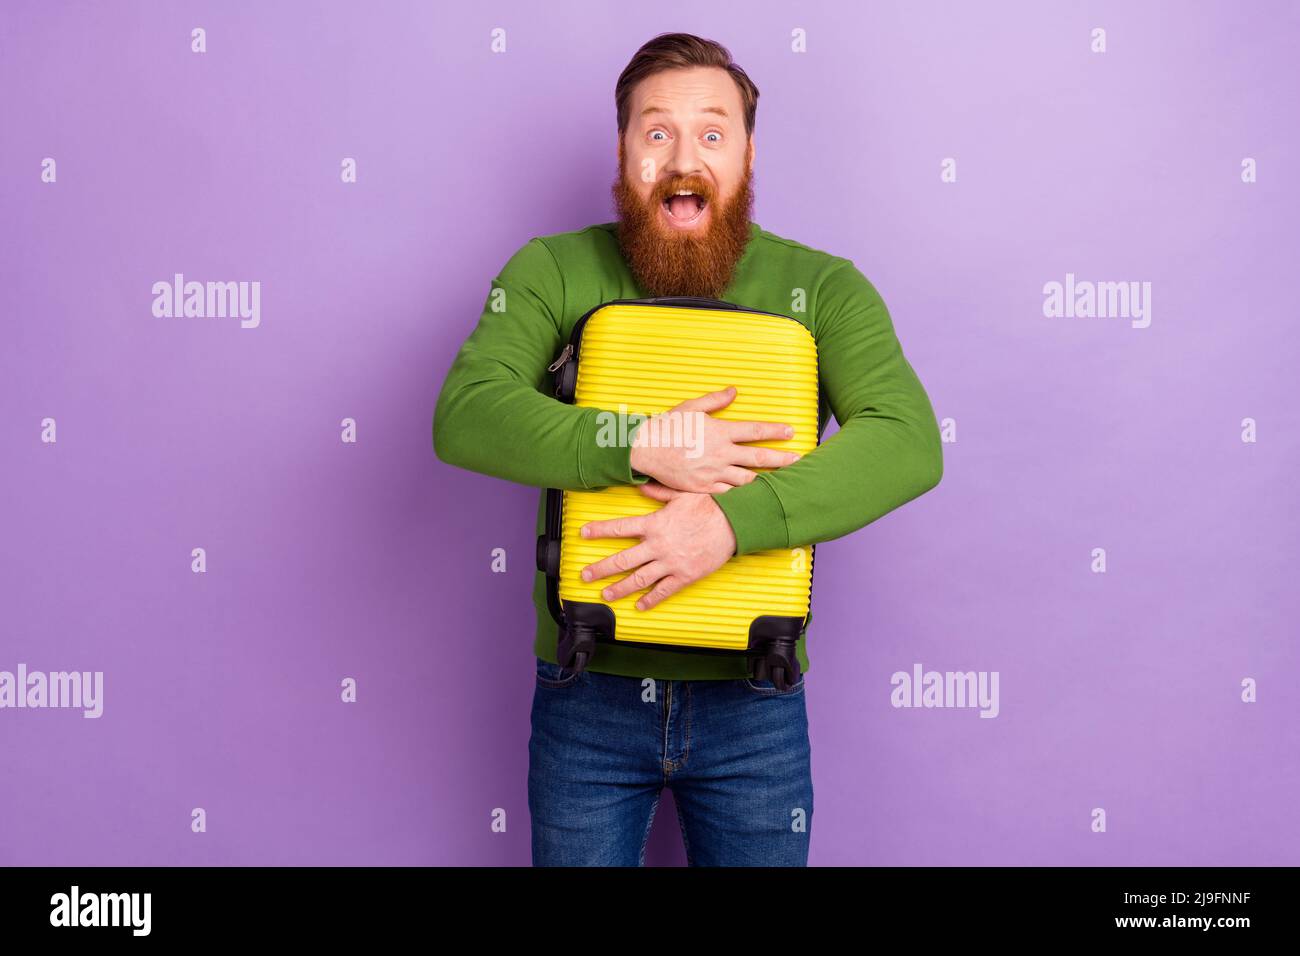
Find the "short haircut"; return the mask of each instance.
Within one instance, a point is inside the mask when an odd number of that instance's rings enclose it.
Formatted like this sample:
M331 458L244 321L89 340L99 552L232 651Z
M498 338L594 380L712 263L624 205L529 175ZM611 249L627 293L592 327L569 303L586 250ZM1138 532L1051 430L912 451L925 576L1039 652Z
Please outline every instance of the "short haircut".
M626 131L630 118L629 114L632 92L639 82L652 74L671 69L699 67L716 67L725 70L732 78L739 89L743 110L746 135L753 135L759 90L742 68L733 61L730 52L720 43L684 33L663 33L645 43L635 54L619 76L615 91L618 131L621 135Z

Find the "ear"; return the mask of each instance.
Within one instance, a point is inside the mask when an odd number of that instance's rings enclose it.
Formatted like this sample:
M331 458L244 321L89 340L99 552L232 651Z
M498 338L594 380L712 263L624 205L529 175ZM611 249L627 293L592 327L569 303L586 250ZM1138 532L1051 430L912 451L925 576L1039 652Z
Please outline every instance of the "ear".
M747 170L752 173L752 168L754 163L755 153L755 145L753 136L751 135L749 139L747 153Z

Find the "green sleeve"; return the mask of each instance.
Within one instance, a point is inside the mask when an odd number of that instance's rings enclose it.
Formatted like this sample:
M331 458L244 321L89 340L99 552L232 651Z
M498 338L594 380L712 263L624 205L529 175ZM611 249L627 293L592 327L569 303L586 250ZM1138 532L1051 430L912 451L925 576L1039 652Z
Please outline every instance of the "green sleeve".
M561 403L550 394L548 367L566 342L560 327L566 304L563 276L552 252L541 238L533 238L512 256L495 280L478 323L455 357L436 404L433 421L433 445L438 458L450 464L518 483L539 487L574 489L640 483L630 469L630 447L597 442L600 410Z
M768 549L797 547L837 538L860 528L936 486L942 477L943 457L937 421L928 396L903 353L888 312L878 292L850 260L839 258L821 281L815 301L815 337L817 342L820 386L841 429L793 465L760 474L752 483L713 495L735 532L738 555Z

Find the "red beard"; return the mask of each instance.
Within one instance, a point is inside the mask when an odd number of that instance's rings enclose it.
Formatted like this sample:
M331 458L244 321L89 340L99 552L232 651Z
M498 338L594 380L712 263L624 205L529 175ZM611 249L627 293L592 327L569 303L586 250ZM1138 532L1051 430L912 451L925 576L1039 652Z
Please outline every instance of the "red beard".
M618 216L618 242L632 275L648 296L699 296L720 299L734 277L735 268L749 240L753 202L752 173L749 167L731 199L720 207L713 186L706 180L697 176L668 177L660 181L644 201L626 179L624 150L620 145L619 174L612 188ZM682 188L690 190L703 197L710 208L710 221L702 232L676 232L662 221L661 203Z

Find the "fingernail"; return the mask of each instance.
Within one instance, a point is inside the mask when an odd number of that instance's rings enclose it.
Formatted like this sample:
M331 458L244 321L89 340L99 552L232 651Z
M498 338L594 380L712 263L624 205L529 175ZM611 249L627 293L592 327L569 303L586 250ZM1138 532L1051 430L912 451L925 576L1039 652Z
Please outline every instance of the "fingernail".
M641 611L645 610L645 606L643 602L638 601L635 606L637 610L641 610Z
M793 463L801 459L801 455L797 453L793 453L793 457L791 463Z
M588 569L584 569L581 573L581 577L583 581L591 581L591 571Z
M589 529L585 526L580 527L580 535L583 537L589 537Z
M794 431L793 427L787 427L785 430L785 438L792 438L794 435Z
M607 601L613 600L612 595L609 589L602 590L602 598Z

